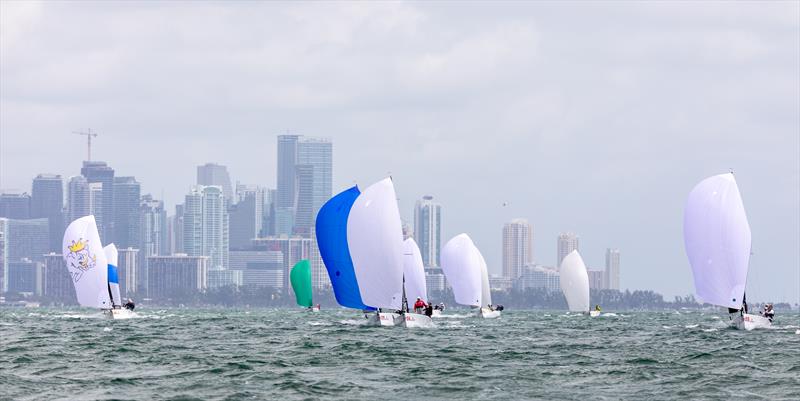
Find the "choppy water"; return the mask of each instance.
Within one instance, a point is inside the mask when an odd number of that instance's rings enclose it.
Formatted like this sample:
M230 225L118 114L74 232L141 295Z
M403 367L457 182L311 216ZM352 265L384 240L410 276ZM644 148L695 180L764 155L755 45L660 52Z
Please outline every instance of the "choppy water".
M733 398L800 399L800 315L779 315L775 329L744 332L725 328L719 314L696 312L619 313L592 318L560 312L506 311L500 320L481 320L451 309L432 329L364 327L357 312L333 309L316 314L298 310L213 310L173 309L141 310L136 320L106 321L99 314L84 310L0 309L0 397L10 399L284 399L504 399L729 399Z

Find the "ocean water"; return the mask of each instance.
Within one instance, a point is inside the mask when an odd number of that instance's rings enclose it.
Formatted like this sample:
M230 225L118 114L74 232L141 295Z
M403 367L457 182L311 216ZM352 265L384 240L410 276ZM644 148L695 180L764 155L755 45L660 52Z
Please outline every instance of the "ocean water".
M317 313L287 309L226 310L206 309L140 309L136 319L111 321L90 310L2 308L0 314L0 398L13 400L78 399L182 400L205 399L232 400L258 399L305 400L319 399L386 400L466 399L471 400L563 399L568 400L617 399L775 399L800 400L800 315L777 315L776 328L746 332L725 328L723 313L691 311L607 313L597 318L566 314L562 311L505 311L501 319L481 320L464 311L450 309L434 328L366 327L357 311L327 310Z

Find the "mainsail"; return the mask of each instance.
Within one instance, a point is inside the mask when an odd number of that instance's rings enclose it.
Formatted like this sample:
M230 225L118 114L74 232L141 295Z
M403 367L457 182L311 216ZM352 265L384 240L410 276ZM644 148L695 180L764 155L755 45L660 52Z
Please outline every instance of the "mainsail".
M710 177L700 182L690 193L686 203L684 214L684 236L685 248L693 273L697 297L703 302L735 309L741 308L744 294L751 248L751 233L740 193L732 172Z
M357 309L373 309L363 303L348 244L347 231L349 213L360 192L355 186L338 194L326 202L320 209L317 215L315 229L317 242L321 256L328 272L337 302L342 306Z
M403 285L403 242L401 221L395 191L391 178L386 178L365 189L353 204L347 222L347 241L363 303L376 308L401 309Z
M440 256L442 269L453 291L456 302L463 305L482 306L482 274L480 264L479 253L468 235L463 233L449 240L442 249Z
M403 266L404 283L407 298L412 306L418 297L426 302L428 301L426 285L426 281L423 262L420 251L417 244L413 238L409 238L404 241Z
M86 307L92 307L108 309L112 307L108 289L108 264L100 240L94 216L90 215L74 220L65 231L62 247L63 256L74 285L79 304Z
M292 288L295 294L297 305L305 307L312 307L312 280L311 265L308 259L303 259L296 263L290 273L290 279Z
M566 298L570 311L577 312L589 312L589 307L590 295L588 273L583 260L577 250L574 250L563 259L559 270L560 286Z
M118 263L118 251L115 245L112 243L103 248L108 264L108 284L112 302L115 307L118 307L122 305L118 275L117 265Z

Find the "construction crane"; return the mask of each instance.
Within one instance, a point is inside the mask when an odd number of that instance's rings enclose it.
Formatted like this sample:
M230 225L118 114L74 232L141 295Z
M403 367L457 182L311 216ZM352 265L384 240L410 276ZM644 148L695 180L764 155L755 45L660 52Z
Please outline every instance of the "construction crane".
M91 149L92 137L96 137L99 135L98 134L91 131L91 129L88 129L87 132L72 132L75 134L79 135L83 135L87 137L87 161L91 161Z

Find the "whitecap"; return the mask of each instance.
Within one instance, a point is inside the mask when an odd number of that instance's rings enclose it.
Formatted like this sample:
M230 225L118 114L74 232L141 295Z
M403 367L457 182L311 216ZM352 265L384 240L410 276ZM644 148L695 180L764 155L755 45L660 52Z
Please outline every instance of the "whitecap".
M687 325L684 327L688 329L692 328L696 328L700 325L698 324L694 324L690 325Z
M708 329L703 329L703 332L714 332L718 331L718 329L712 328Z
M109 332L113 330L113 329L109 327L106 327L102 330L105 332Z

